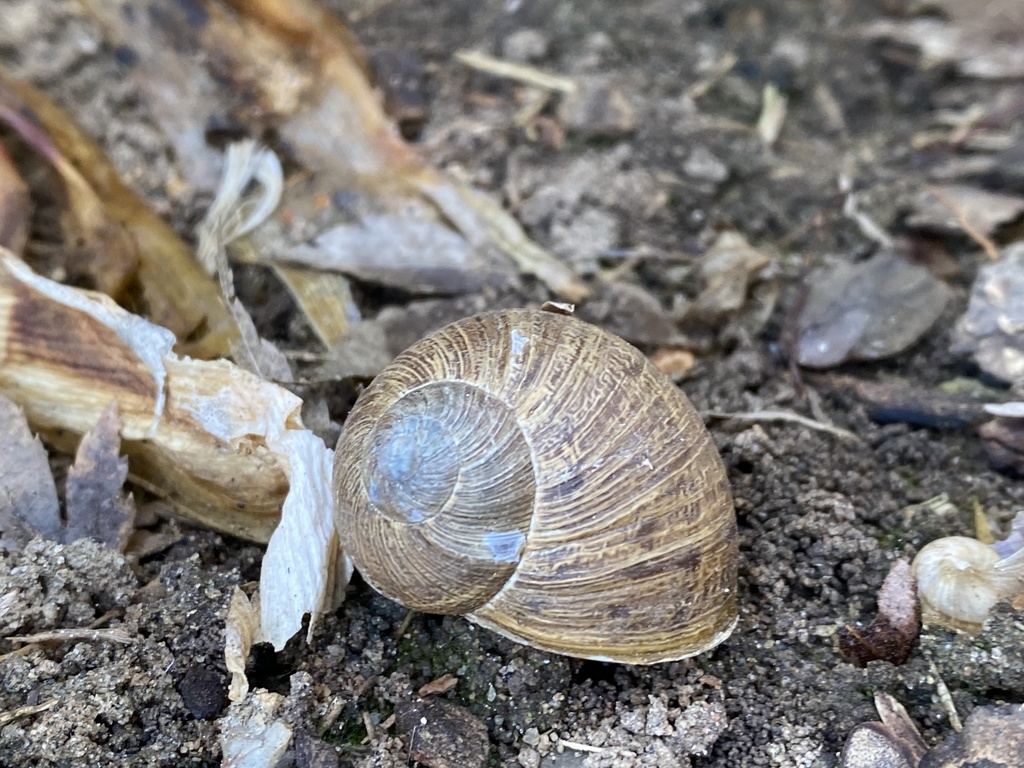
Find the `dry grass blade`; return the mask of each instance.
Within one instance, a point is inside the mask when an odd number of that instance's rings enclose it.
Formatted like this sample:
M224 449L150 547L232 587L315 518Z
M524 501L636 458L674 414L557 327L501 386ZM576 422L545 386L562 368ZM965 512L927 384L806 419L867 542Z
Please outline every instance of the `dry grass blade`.
M728 419L753 422L786 422L798 424L813 430L829 433L837 437L859 443L863 442L858 436L849 431L830 424L819 422L796 413L780 410L762 410L750 412L725 412L713 411L703 412L702 416L706 418Z

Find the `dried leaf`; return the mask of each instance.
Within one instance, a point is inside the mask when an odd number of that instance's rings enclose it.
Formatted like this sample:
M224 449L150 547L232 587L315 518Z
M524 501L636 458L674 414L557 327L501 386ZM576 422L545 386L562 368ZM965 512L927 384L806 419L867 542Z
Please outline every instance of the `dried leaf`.
M118 249L130 247L138 264L138 276L149 318L155 323L171 330L181 342L180 348L192 356L207 357L227 355L238 332L214 281L205 274L188 247L160 217L118 177L116 171L99 146L41 92L25 83L14 81L0 67L0 109L6 110L2 119L19 127L22 135L34 133L36 150L42 149L68 184L69 193L77 199L77 211L85 227L97 230L97 255L103 256L101 241L109 244L116 241Z
M446 674L425 684L418 689L418 695L421 697L444 693L454 689L458 684L459 678L450 674Z
M487 288L496 290L512 288L516 281L514 269L503 259L481 251L442 223L412 219L397 215L364 216L359 225L338 225L321 233L310 245L299 244L280 254L279 259L319 269L342 272L362 281L384 285L419 295L465 293L478 292Z
M1024 213L1024 197L996 193L966 185L936 185L922 190L915 203L914 209L906 220L906 227L949 232L966 232L971 235L971 230L986 235L992 235L999 226L1013 221Z
M893 251L884 250L860 264L841 263L817 270L808 278L809 294L798 319L797 359L801 365L814 368L827 368L850 360L874 360L898 354L919 340L939 318L951 295L950 289L923 267L912 264Z
M352 563L342 550L334 523L332 491L333 453L311 432L293 430L280 436L277 446L288 458L292 492L285 501L281 521L271 538L263 560L260 583L261 615L260 640L270 642L278 651L300 629L304 613L310 614L307 638L311 639L319 618L323 613L338 604L352 573Z
M21 408L0 394L0 541L11 547L19 547L38 534L61 542L63 531L58 498L49 466L47 453L37 438L32 434Z
M767 254L751 246L743 236L737 232L727 231L719 235L701 260L698 270L698 276L704 287L687 314L687 320L713 325L720 324L742 309L747 300L749 288L755 281L759 273L770 265L772 260Z
M66 485L66 513L67 521L64 541L69 542L82 538L93 538L118 551L124 552L135 523L135 504L131 496L125 496L123 488L128 472L128 461L120 456L120 421L118 414L117 401L113 400L103 411L95 426L85 434L79 445L73 466L69 469Z
M882 722L872 722L861 724L850 733L840 759L840 768L917 768L928 748L903 706L893 697L883 692L875 693L875 704Z
M240 334L240 338L232 344L231 356L238 365L266 380L288 382L293 380L291 368L284 356L272 342L260 337L253 320L236 296L233 273L229 264L226 249L231 242L260 226L272 213L280 201L283 179L280 161L273 152L261 148L251 141L234 143L228 148L223 177L213 203L198 228L197 256L207 271L216 274L223 295ZM254 181L259 191L246 195L245 191Z
M869 661L884 660L896 665L902 664L907 660L920 630L920 620L918 614L916 589L909 562L901 559L893 564L878 593L878 613L871 625L864 629L846 625L839 637L840 652L846 660L864 667Z
M259 628L259 597L257 593L251 602L242 590L236 586L232 595L225 622L225 663L227 671L231 674L231 679L228 697L231 702L242 701L248 692L249 686L245 671L251 648Z
M554 291L575 302L587 295L587 288L570 269L528 239L518 224L493 201L447 178L430 166L398 137L366 75L364 57L349 31L332 15L309 0L284 4L267 0L208 1L199 15L167 0L101 2L86 0L86 5L103 24L113 42L134 52L134 74L151 101L182 161L193 166L185 175L198 179L208 162L205 152L191 151L207 125L232 121L249 126L253 135L274 131L294 154L294 159L315 175L306 189L288 188L276 239L288 242L290 232L324 234L343 225L346 238L381 237L372 217L402 216L402 227L389 233L390 242L406 253L426 241L429 253L442 258L452 237L493 270L504 271L504 257L513 259L521 271L538 277ZM264 232L253 242L264 255L279 250L264 246L273 233ZM195 56L194 43L212 55ZM319 200L334 201L334 208L325 208ZM439 233L450 226L447 238Z

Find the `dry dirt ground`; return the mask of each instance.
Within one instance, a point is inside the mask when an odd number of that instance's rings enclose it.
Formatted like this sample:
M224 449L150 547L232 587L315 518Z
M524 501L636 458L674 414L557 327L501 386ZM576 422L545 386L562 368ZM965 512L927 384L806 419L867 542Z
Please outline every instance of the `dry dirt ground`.
M855 34L857 26L884 15L886 2L779 0L773 2L648 0L642 3L547 0L395 0L375 7L339 0L334 5L361 18L354 28L370 50L415 50L426 62L433 105L421 142L434 161L498 195L514 194L529 234L561 256L584 262L601 250L645 246L661 252L697 252L715 228L733 227L757 245L778 249L784 297L764 331L701 359L683 387L700 411L808 410L790 374L779 339L800 278L825 256L857 258L874 247L842 210L836 179L845 172L862 192L861 207L885 229L899 231L904 191L919 184L931 158L912 149L912 136L930 127L937 110L987 102L996 86L919 68L912 51L872 43ZM878 588L891 562L941 534L972 533L971 503L976 500L1003 526L1024 503L1024 487L989 470L974 432L875 424L851 397L825 393L821 405L830 419L861 437L858 445L794 424L711 423L734 488L740 528L740 620L734 635L714 652L682 662L643 668L570 660L520 647L457 618L415 615L401 633L405 612L355 580L344 607L325 621L309 645L296 639L278 656L259 648L251 669L251 684L284 693L296 688L294 722L312 734L334 703L337 719L321 738L339 747L342 766L405 766L407 758L387 719L424 684L448 673L459 681L443 698L464 706L486 724L493 766L833 766L851 728L875 717L871 693L884 690L904 704L930 744L950 732L936 686L944 680L962 717L985 702L1024 702L1024 627L1006 610L980 638L927 630L905 666L873 661L863 670L840 660L836 633L844 623L871 620ZM5 656L0 664L0 711L53 702L51 708L4 723L0 731L0 765L218 765L217 719L224 706L223 623L232 587L258 579L261 549L182 525L182 542L138 564L86 542L60 547L38 542L21 554L0 559L0 585L18 596L5 614L2 635L87 625L110 609L122 609L114 623L134 638L132 643L76 642ZM101 141L126 177L184 232L206 201L165 193L171 159L160 134L96 28L71 2L0 2L0 57L18 75L39 84ZM534 64L566 74L606 73L635 108L639 126L625 138L570 136L558 151L527 141L509 125L515 108L499 85L481 83L450 58L453 49L473 47L499 54L541 40ZM858 376L900 375L925 388L976 371L946 350L981 257L966 237L946 244L961 270L950 281L956 296L939 323L920 344L893 361L851 367ZM791 100L783 135L771 152L752 131L765 83L775 83ZM729 75L700 97L699 110L721 121L696 127L684 94L730 52L738 58ZM675 291L670 268L656 262L636 267L643 283L668 306ZM946 492L960 514L919 513L909 520L905 507ZM554 749L559 738L603 750ZM299 752L299 764L318 764L309 752Z

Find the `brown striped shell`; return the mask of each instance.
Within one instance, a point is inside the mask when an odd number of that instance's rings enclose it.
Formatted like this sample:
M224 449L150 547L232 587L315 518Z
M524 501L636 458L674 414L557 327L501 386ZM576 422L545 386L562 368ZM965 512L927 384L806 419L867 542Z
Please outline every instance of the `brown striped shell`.
M378 591L414 610L458 614L521 643L572 656L630 663L648 663L685 658L714 647L728 636L736 623L737 526L726 474L709 434L685 396L635 348L619 338L571 317L533 310L507 310L477 315L450 325L406 349L363 393L347 420L335 456L336 516L343 543L366 581Z

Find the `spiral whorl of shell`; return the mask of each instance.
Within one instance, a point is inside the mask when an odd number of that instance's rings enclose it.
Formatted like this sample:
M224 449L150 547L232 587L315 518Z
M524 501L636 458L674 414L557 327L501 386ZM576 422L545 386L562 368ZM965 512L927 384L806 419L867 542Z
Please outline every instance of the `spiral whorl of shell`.
M459 613L506 636L545 649L581 657L641 663L688 657L720 643L735 626L737 548L734 513L724 468L707 431L689 402L640 352L622 340L574 318L530 310L507 310L475 316L444 328L405 351L370 385L350 414L336 451L335 482L338 523L343 543L365 579L379 591L411 608L438 613Z

